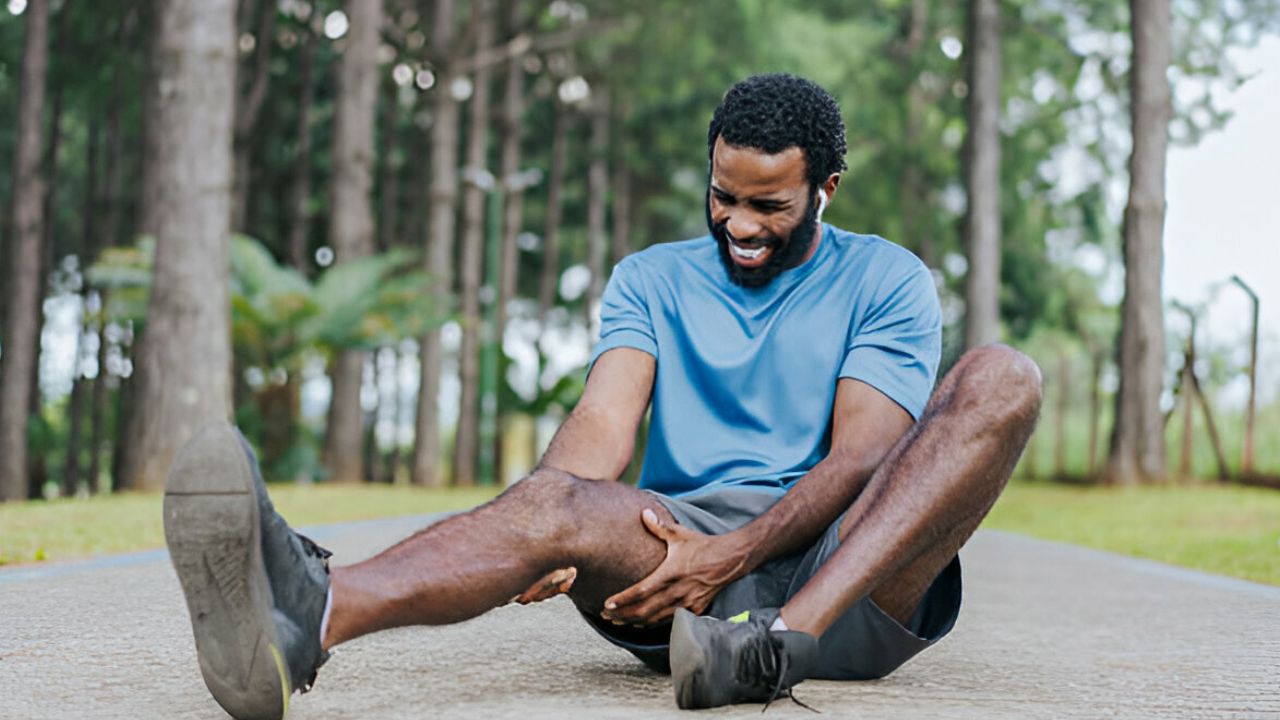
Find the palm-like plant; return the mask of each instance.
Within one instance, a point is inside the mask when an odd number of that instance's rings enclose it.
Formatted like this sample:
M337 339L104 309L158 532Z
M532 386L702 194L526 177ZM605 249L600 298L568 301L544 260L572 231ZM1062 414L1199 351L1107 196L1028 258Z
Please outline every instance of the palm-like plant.
M279 264L260 242L237 234L231 244L231 314L237 400L237 420L248 435L259 439L264 469L270 477L293 477L318 473L317 454L299 421L300 379L308 358L328 358L341 349L375 349L418 335L446 319L431 306L430 278L419 270L412 252L397 250L352 261L324 270L313 282L294 269ZM105 311L110 321L144 324L154 243L145 237L135 247L107 248L88 274L95 286L109 290Z

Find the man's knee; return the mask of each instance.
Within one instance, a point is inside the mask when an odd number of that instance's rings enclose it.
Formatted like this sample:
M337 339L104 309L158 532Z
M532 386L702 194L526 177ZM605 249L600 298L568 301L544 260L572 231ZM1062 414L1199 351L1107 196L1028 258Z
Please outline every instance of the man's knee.
M1006 420L1016 423L1035 423L1042 400L1042 378L1039 368L1033 360L1021 352L1002 344L993 344L976 348L965 353L953 370L956 374L955 399L964 409L977 410L992 420Z
M537 534L537 541L543 543L562 544L572 538L577 532L593 481L580 479L569 473L550 468L538 468L510 488L510 501L520 508L522 517L528 518L529 530Z

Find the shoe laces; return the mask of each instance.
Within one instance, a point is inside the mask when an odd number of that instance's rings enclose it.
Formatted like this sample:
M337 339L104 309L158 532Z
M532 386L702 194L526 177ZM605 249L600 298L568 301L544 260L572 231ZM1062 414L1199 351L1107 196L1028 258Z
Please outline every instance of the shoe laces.
M760 712L764 713L773 702L784 695L800 706L814 713L821 712L796 698L789 686L785 686L785 680L790 664L790 659L781 641L773 637L767 629L760 625L758 632L752 634L738 656L737 677L753 687L769 691L769 698Z

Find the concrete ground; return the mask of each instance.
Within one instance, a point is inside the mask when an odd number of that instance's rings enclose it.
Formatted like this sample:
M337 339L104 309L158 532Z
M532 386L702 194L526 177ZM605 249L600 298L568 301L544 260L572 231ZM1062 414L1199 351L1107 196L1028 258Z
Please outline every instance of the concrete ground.
M995 532L980 532L964 550L966 597L960 620L952 635L884 680L864 683L805 682L795 694L830 718L1280 718L1280 590L1097 552ZM566 600L558 599L529 608L507 607L454 627L404 629L368 637L340 648L320 674L314 692L294 697L291 718L642 718L691 717L675 709L669 679L646 670L628 655L601 641L579 620ZM157 551L84 562L0 569L0 718L224 718L200 679L183 599L166 554ZM335 550L338 563L357 561L426 523L423 517L315 528L311 536ZM759 717L760 705L702 711L693 717ZM771 717L810 717L809 712L783 698L768 709Z

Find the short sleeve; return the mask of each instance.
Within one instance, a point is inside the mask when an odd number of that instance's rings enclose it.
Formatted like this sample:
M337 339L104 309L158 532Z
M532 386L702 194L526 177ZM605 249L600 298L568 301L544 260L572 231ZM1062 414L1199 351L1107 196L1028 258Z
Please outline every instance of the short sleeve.
M839 376L856 379L873 386L905 409L915 419L919 420L933 388L941 355L941 314L937 292L928 269L916 260L915 267L904 273L894 273L881 284L851 334Z
M633 256L616 265L602 295L600 337L592 354L589 369L605 351L620 347L628 347L643 351L657 358L658 351L654 329L642 281L641 269Z

